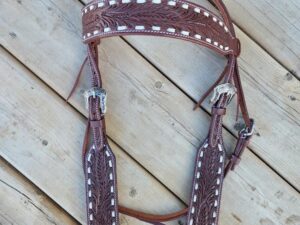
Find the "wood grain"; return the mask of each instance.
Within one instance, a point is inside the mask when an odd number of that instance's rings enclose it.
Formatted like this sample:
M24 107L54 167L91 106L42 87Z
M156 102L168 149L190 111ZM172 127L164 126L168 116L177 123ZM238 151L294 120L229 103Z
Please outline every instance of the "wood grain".
M299 10L300 8L299 1L295 0L278 0L274 1L266 0L253 1L239 0L225 0L224 2L230 11L234 22L252 38L267 50L268 53L282 64L294 75L300 78L300 42L299 38L300 34L300 19Z
M10 224L18 225L54 225L52 224L61 225L76 225L80 224L71 217L59 207L55 204L43 193L19 173L10 166L0 157L0 197L1 201L0 208L0 225L12 225Z

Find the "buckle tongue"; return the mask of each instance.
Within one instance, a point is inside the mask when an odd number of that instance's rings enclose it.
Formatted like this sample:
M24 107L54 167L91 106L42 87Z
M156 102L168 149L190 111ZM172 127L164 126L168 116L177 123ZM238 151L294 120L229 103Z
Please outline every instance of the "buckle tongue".
M221 95L222 94L226 94L228 98L227 99L227 105L228 105L237 91L236 87L233 84L229 83L224 83L219 85L214 88L213 95L210 101L210 103L214 104L215 103L217 102Z
M107 109L106 105L107 99L107 94L105 90L105 89L98 87L94 87L90 89L85 91L84 94L84 95L86 102L86 107L88 110L89 104L89 97L97 98L96 97L96 96L99 97L100 103L100 109L103 114L106 113L106 109Z

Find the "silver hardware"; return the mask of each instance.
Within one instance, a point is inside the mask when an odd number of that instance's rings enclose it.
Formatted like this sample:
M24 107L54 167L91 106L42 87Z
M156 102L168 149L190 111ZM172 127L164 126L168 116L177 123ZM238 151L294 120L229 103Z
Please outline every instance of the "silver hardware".
M100 107L101 111L103 114L106 113L106 109L107 109L106 105L107 99L107 95L105 89L99 87L95 87L90 89L84 92L84 96L86 101L86 106L88 109L89 105L89 97L97 98L96 97L96 96L99 97L100 103Z
M216 103L222 94L226 94L228 98L227 99L227 103L228 105L237 91L236 87L233 84L229 83L223 83L225 84L221 84L215 87L214 90L213 95L210 101L210 103Z
M242 135L244 137L252 136L254 132L254 126L255 128L254 120L252 119L250 119L251 122L250 127L246 127L241 130L240 131L240 135Z

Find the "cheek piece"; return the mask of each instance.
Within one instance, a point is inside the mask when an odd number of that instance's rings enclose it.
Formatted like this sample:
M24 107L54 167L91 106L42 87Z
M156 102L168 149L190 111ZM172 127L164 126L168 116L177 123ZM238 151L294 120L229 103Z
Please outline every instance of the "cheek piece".
M237 61L240 51L240 42L236 37L233 25L227 10L221 0L213 0L219 12L220 16L197 4L182 0L104 0L100 1L92 1L82 9L83 41L87 46L87 54L68 99L75 90L84 65L88 62L91 74L90 89L86 90L84 94L89 115L83 145L82 155L85 178L87 215L87 225L120 225L119 213L135 217L142 221L158 225L162 225L164 221L172 220L182 216L187 216L186 225L217 225L218 221L223 180L227 173L235 168L253 133L254 121L249 117L241 84ZM195 109L213 92L211 100L212 105L211 112L211 121L207 137L197 151L195 161L192 185L188 207L180 211L165 215L154 215L127 208L118 204L118 197L116 167L116 159L108 143L105 126L106 100L106 92L102 87L101 76L98 65L98 47L101 39L121 35L146 35L167 37L185 40L211 49L227 58L228 62L222 74L197 103ZM236 147L228 160L226 158L222 134L222 119L226 112L226 108L235 94L237 98L237 117L240 109L246 126L239 133Z

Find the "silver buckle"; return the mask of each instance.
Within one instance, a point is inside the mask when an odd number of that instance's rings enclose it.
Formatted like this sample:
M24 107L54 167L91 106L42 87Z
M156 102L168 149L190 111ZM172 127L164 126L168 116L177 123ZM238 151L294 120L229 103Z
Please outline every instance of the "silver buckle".
M251 125L250 123L250 127L246 127L241 130L240 131L240 135L243 137L248 137L253 135L254 131L255 123L254 125L254 120L252 119L250 119Z
M237 91L236 87L233 84L229 83L223 83L225 84L221 84L215 87L214 90L212 98L210 100L210 104L211 102L213 104L217 102L221 95L222 94L226 94L228 96L227 101L227 105L228 105Z
M86 107L88 110L89 104L89 97L97 98L96 97L96 96L99 97L100 101L100 107L101 111L103 114L106 113L106 109L107 109L106 105L107 99L107 94L105 90L105 89L99 87L95 87L90 89L84 92L84 96L86 101Z

